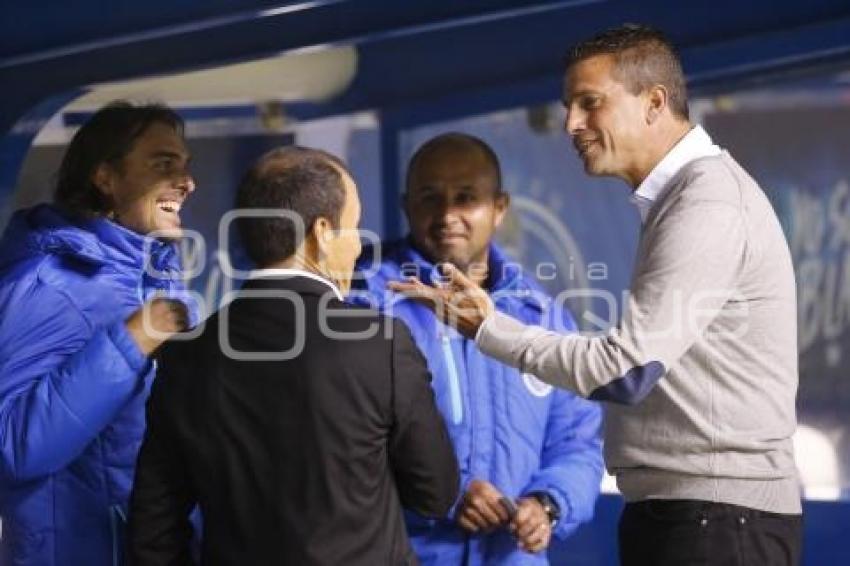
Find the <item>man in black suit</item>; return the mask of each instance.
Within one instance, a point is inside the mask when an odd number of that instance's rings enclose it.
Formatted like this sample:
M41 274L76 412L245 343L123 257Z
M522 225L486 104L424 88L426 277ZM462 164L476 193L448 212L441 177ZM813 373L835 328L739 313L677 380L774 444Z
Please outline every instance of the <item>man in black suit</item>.
M148 428L139 459L130 510L129 553L134 566L191 563L189 513L199 503L203 517L202 562L212 565L389 565L417 563L404 529L402 506L427 516L445 516L458 494L458 471L453 449L434 401L426 364L403 323L342 303L360 247L357 229L361 210L356 186L341 161L319 150L291 147L267 153L248 173L239 188L236 208L272 211L285 217L244 217L236 222L250 259L261 267L244 286L236 299L211 318L197 339L166 344L148 406Z

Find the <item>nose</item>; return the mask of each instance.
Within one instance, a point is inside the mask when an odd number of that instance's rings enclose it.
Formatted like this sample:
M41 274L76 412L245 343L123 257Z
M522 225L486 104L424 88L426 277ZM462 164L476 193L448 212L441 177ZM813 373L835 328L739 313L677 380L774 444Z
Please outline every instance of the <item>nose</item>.
M565 130L570 136L574 136L585 128L585 114L578 108L569 108L567 111L565 121Z
M188 169L185 169L178 180L178 186L186 192L187 194L191 194L196 189L196 185L193 177Z
M449 199L442 199L437 209L436 217L441 225L446 226L450 225L458 220L458 206Z
M443 195L441 195L432 199L430 203L427 203L427 206L435 217L443 218L448 214L452 207L451 199Z

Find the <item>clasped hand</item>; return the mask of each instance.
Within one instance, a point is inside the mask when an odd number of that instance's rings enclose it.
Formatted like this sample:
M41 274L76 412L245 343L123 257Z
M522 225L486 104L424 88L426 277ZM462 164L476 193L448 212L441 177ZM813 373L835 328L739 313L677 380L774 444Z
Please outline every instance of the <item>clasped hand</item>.
M149 355L170 337L179 332L185 331L189 326L189 315L188 310L184 304L177 300L160 297L151 299L147 302L127 319L126 326L129 333L143 354Z
M551 537L551 528L549 518L539 501L533 497L523 497L516 502L516 512L513 518L509 517L508 509L499 501L505 497L497 488L487 481L473 480L464 496L457 514L458 524L470 533L489 532L496 528L507 526L517 539L519 547L530 553L537 553L547 548Z

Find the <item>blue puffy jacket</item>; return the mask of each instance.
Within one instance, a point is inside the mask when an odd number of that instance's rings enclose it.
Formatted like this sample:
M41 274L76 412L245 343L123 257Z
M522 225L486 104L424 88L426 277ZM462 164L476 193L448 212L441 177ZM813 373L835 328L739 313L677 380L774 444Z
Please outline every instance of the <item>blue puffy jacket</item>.
M366 277L356 281L352 300L376 307L405 321L427 360L437 403L446 421L461 468L462 494L472 479L487 480L512 499L536 491L547 491L560 506L562 517L553 534L564 539L581 523L591 519L602 473L600 430L601 413L598 406L563 390L558 390L481 354L474 343L439 322L427 308L385 290L386 282L414 275L431 282L436 271L406 240L383 246L381 258L368 246L358 262L358 272ZM516 541L505 528L488 535L467 535L450 516L442 520L429 520L407 513L408 532L418 556L424 565L495 564L547 564L546 553L531 555L518 549ZM567 311L556 306L534 282L525 277L517 264L508 262L498 247L491 246L489 256L490 292L498 309L525 322L563 330L575 330L575 323Z
M50 205L42 205L15 213L0 243L0 516L2 520L0 564L43 566L107 566L121 562L123 525L136 457L145 427L143 409L153 375L152 363L143 355L125 329L124 321L153 290L175 291L179 286L175 247L139 235L103 218L75 224ZM143 261L146 244L150 250L150 263L161 275L148 274Z

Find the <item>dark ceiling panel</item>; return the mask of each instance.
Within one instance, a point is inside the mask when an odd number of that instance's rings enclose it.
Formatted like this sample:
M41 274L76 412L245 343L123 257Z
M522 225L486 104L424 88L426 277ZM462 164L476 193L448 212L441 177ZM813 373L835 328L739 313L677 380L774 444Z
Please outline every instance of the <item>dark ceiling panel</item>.
M850 38L850 3L846 0L698 0L676 3L665 0L404 0L316 0L305 2L271 2L260 0L108 0L69 3L20 2L4 5L0 27L0 84L4 85L0 110L0 133L7 132L23 115L35 120L53 107L49 99L94 83L214 66L322 44L357 44L360 54L359 73L349 90L337 99L308 108L312 116L368 108L405 106L449 96L516 88L526 96L542 85L556 87L565 49L576 40L601 29L627 21L649 22L666 31L682 48L687 72L701 84L789 69L847 61ZM7 164L16 159L3 153L0 162ZM27 136L30 130L25 123L20 135Z

